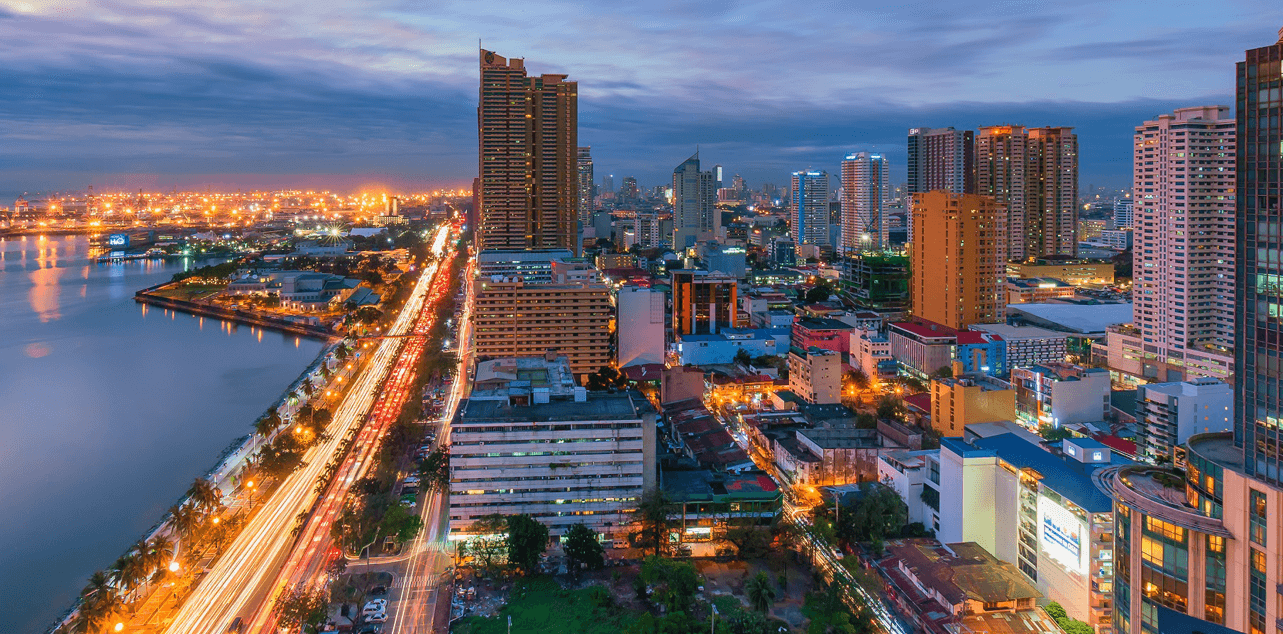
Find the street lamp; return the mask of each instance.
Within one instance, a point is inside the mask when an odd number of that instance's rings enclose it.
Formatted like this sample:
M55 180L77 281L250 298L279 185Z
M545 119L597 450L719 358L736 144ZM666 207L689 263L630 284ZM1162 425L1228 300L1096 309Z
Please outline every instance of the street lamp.
M124 623L122 622L117 622L114 626L114 631L118 632L122 631L124 627Z

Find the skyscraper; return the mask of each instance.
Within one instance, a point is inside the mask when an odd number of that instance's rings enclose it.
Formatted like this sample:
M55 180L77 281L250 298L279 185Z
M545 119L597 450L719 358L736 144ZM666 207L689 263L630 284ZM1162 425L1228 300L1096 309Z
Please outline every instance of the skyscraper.
M717 239L720 228L720 213L716 207L717 195L714 180L714 174L710 171L700 171L698 151L673 170L673 248L679 250L694 245L697 241Z
M799 245L810 244L825 246L830 244L829 200L829 175L823 171L807 171L793 172L790 207L790 229L795 242Z
M1116 198L1113 203L1113 212L1114 228L1118 230L1132 229L1134 226L1134 200L1131 198Z
M578 190L577 181L577 82L566 81L566 75L550 74L529 78L522 59L509 60L481 49L478 116L479 144L480 209L479 246L483 249L516 249L557 247L577 249Z
M976 193L993 197L1007 211L1008 239L1008 258L1013 261L1057 255L1076 256L1078 172L1077 138L1068 127L1029 128L1008 125L981 127L976 140Z
M1201 375L1227 379L1234 328L1234 178L1235 121L1225 106L1182 108L1136 127L1134 138L1134 170L1133 325L1139 329L1145 349L1145 376L1162 381L1181 380Z
M907 175L907 194L940 190L956 193L976 193L975 170L975 136L973 131L959 131L949 127L940 129L924 128L910 129L908 134Z
M890 182L888 162L884 155L864 152L848 155L843 161L841 167L841 227L839 252L845 254L862 251L883 251L889 246L889 209L895 188Z
M594 193L595 185L590 146L578 147L577 162L578 208L578 219L581 227L586 226L591 222L591 216L594 206Z
M956 194L938 190L913 194L910 218L913 241L911 247L911 295L913 315L959 330L975 323L1003 323L1005 319L1005 215L991 197L972 194Z

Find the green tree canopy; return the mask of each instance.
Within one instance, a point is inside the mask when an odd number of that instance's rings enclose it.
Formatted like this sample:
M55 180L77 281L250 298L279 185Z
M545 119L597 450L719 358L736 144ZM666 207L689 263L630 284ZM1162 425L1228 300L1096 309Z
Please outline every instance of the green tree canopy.
M600 569L604 563L604 549L596 532L581 522L570 527L567 531L564 538L563 550L575 569L578 570L579 564L583 564L590 569Z
M523 572L529 574L534 572L537 568L540 556L546 551L548 540L548 528L527 514L521 514L507 517L507 536L506 541L509 563L517 567Z

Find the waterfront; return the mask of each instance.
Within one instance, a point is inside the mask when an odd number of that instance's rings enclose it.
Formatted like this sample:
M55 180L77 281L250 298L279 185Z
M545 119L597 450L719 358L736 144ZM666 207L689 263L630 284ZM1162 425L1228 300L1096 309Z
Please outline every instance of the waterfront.
M0 525L0 601L25 607L1 631L38 632L69 605L90 572L106 567L162 515L233 440L250 432L252 423L319 353L321 342L135 304L133 292L165 280L192 263L179 260L93 263L84 236L0 239L0 397L7 405L0 419L0 503L7 517Z

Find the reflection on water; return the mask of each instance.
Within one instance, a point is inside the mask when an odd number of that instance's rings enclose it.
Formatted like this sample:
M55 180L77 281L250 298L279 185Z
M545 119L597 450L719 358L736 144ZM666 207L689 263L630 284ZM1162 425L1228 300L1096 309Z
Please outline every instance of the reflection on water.
M218 331L198 317L162 309L161 316L133 300L133 292L169 279L174 273L209 262L146 260L97 263L84 236L0 238L0 510L0 544L11 545L0 549L0 604L23 606L0 626L0 632L37 632L69 605L91 572L107 567L175 502L194 478L208 470L228 443L250 431L252 423L319 352L321 342L220 323Z

